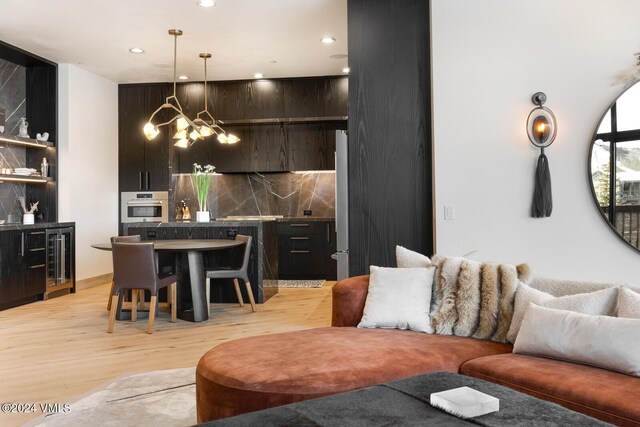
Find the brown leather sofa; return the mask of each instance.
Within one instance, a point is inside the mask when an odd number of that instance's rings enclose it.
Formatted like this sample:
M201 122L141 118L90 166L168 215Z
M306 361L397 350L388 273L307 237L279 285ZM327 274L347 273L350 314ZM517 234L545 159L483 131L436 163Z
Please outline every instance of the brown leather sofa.
M196 393L198 422L213 420L309 399L330 395L389 381L437 371L458 372L504 385L539 398L552 401L576 411L619 425L640 425L640 379L597 368L549 359L513 354L511 345L470 338L424 334L407 331L355 328L362 316L368 288L368 275L342 280L333 287L332 327L268 335L235 340L215 347L201 358L196 371Z

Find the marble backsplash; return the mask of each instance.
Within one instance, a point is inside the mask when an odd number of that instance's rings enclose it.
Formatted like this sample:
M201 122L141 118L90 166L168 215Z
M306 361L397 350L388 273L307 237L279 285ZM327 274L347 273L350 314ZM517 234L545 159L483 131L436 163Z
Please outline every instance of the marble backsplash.
M19 118L26 116L26 68L4 60L0 60L0 109L4 109L5 117L5 134L14 135L18 133ZM17 199L25 197L25 184L14 184L5 182L0 185L0 220L8 220L21 221L21 212ZM26 151L24 147L15 146L0 142L0 163L2 168L11 168L24 167L26 163Z
M236 215L281 215L285 217L303 217L305 209L312 209L312 217L335 217L335 171L311 171L307 172L258 173L218 174L213 175L207 201L212 218L217 218ZM194 220L198 205L190 174L172 175L169 203L174 208L181 200L185 201ZM175 217L175 209L170 212L170 220Z

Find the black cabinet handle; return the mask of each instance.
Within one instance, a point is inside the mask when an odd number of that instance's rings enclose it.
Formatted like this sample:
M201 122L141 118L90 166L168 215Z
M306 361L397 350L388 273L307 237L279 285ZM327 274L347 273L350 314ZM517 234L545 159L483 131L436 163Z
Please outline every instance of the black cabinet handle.
M25 234L23 231L21 234L21 256L24 257L25 243L25 238L24 240Z
M148 190L150 189L150 172L145 172L146 184L145 189Z
M142 173L140 170L139 175L139 190L143 190L142 179Z
M290 224L292 228L293 227L309 227L309 224Z
M327 243L330 243L330 225L327 221L326 225L326 229L327 235L326 233L327 239Z
M43 251L46 249L44 248L34 248L29 250L31 251L29 252L34 252Z
M309 240L309 237L292 237L289 239L294 240Z
M291 250L290 253L308 253L311 251L307 250Z
M35 232L30 232L29 235L40 235L45 234L45 231L39 231Z

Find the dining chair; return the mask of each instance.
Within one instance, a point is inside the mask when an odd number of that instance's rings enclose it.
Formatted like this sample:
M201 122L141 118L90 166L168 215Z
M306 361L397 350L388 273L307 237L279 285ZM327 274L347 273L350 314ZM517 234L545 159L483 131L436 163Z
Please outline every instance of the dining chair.
M111 309L109 313L108 333L113 332L116 314L118 307L118 300L120 292L127 289L136 290L148 290L151 295L147 333L152 334L153 330L158 290L165 287L169 288L168 297L171 302L171 322L176 322L176 284L177 278L176 274L159 273L156 260L153 242L113 242L112 247L114 278L114 287L111 298ZM132 301L131 314L131 320L136 322L137 314L136 302Z
M133 235L129 236L114 236L110 238L111 243L118 242L141 242L142 240L140 235ZM112 278L112 280L107 305L107 310L110 311L111 307L111 303L114 287L114 282Z
M234 285L240 307L244 307L244 303L239 284L237 279L241 279L244 281L251 305L252 311L256 312L255 302L251 288L248 275L248 266L250 255L252 240L252 236L236 235L236 240L244 242L244 247L242 251L235 251L231 266L213 269L209 269L205 271L206 279L206 296L208 310L210 305L210 283L211 279L233 279Z

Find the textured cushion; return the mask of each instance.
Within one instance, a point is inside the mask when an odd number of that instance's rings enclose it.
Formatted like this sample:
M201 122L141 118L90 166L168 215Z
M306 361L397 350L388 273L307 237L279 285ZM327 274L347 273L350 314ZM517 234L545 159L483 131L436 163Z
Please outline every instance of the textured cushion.
M476 338L505 342L512 318L514 298L519 280L527 283L531 277L530 268L525 264L519 265L480 263L460 257L447 257L435 254L432 261L437 270L435 275L430 317L433 330L438 334L447 335L472 336Z
M617 293L617 288L609 288L594 292L566 296L557 298L550 294L535 289L519 282L515 297L513 318L507 336L507 340L512 343L516 340L526 310L531 302L539 306L563 310L567 310L585 314L613 316L615 312Z
M618 311L617 313L618 317L634 319L640 319L640 294L629 289L625 288L619 288L618 297Z
M432 333L429 317L432 284L435 267L427 268L387 268L370 266L370 282L362 319L358 326L360 328L383 328L408 329L419 332Z
M501 384L536 397L554 402L571 409L617 425L636 426L640 425L640 378L589 366L539 357L516 354L504 354L473 359L463 364L461 373Z
M435 371L457 372L462 363L473 358L494 354L508 353L512 349L511 345L469 338L441 336L398 330L343 328L328 327L308 330L238 339L218 346L205 354L198 364L196 375L196 389L198 422L211 420L346 391Z
M628 319L606 316L594 316L542 307L531 303L526 311L519 334L515 342L513 352L545 356L597 366L640 377L640 319Z
M432 266L431 260L426 256L417 252L408 249L398 245L396 247L396 262L398 268L427 268Z

